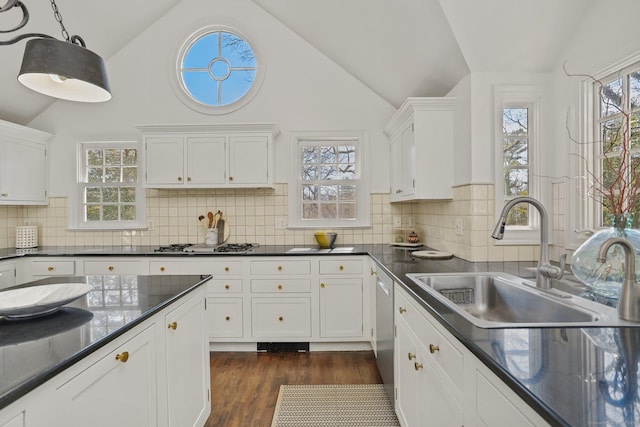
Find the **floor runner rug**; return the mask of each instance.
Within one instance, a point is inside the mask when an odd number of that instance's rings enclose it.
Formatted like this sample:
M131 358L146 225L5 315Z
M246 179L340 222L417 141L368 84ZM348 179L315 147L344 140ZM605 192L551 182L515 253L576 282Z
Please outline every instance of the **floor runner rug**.
M271 427L318 427L341 426L364 427L395 427L399 426L392 403L389 399L382 384L368 384L364 385L281 385Z

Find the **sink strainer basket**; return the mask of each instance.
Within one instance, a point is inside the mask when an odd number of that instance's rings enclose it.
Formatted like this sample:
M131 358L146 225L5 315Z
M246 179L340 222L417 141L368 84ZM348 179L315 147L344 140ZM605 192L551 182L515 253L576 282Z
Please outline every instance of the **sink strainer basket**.
M460 305L470 304L474 304L475 300L475 290L472 288L454 288L450 289L445 289L439 290L440 295L441 294L454 303Z

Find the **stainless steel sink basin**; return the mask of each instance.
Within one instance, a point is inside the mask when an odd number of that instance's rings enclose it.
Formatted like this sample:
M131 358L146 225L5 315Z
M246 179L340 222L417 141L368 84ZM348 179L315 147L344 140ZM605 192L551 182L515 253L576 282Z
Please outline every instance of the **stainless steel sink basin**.
M408 274L407 276L423 289L479 327L486 328L527 327L584 327L634 325L640 325L618 319L616 309L606 306L556 290L542 290L535 287L534 283L510 274L493 272L475 273L435 274Z

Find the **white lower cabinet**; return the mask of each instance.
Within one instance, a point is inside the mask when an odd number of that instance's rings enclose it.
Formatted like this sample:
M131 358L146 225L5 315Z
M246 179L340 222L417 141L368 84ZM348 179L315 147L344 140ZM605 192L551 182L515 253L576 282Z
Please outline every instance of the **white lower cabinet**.
M394 292L395 336L395 366L396 412L402 427L476 427L549 426L547 422L508 387L421 306L397 284Z
M164 368L167 373L167 400L166 404L168 427L196 427L203 426L206 422L211 410L208 338L206 334L206 320L205 305L201 297L187 301L167 314L165 318L166 332Z
M363 282L362 278L355 279L321 278L319 295L320 325L320 336L324 338L351 337L363 337Z
M0 290L16 285L16 265L12 262L2 262L0 265Z
M26 427L25 420L25 413L24 411L20 411L17 415L11 417L11 419L3 420L5 421L0 421L0 427Z
M58 390L63 394L68 419L65 425L74 427L95 426L93 427L120 425L157 426L157 418L156 395L157 391L156 376L155 326L154 324L122 344L91 366L78 374Z
M227 338L243 338L243 302L242 298L225 298L207 297L208 323L208 333L210 339Z
M252 298L252 336L256 338L268 339L277 338L311 338L311 307L310 298Z

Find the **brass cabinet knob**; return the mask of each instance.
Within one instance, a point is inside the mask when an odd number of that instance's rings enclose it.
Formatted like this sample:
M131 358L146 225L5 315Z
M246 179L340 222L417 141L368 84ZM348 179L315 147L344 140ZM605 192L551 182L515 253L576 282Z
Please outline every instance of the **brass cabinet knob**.
M430 344L429 346L429 350L432 355L440 350L438 345Z
M414 365L415 370L418 371L423 368L423 364L417 363L419 362L415 362Z
M326 285L323 283L321 283L320 286L321 288L325 288Z
M55 267L50 266L46 269L49 271L54 271L55 269Z
M234 178L231 176L229 177L229 181L233 181Z
M282 271L283 269L283 267L281 266L279 266L277 267L278 271Z
M111 271L115 270L114 269L114 267L112 266L108 266L108 270Z
M177 179L178 181L182 181L183 178L182 177L178 177Z
M283 285L279 284L278 286L277 284L277 289L280 290L284 289L283 288Z
M224 271L225 270L227 272L231 269L229 267L225 267Z
M230 316L226 316L225 319L226 321L230 321Z
M416 358L416 354L409 352L408 355L408 360L412 360Z
M165 267L160 267L160 271L163 272L165 271Z
M339 268L340 271L344 270L344 266L342 265L340 265Z
M400 314L402 314L406 312L407 310L405 308L401 307L399 309Z
M129 353L126 351L116 355L115 358L117 360L123 363L125 363L128 361L129 357Z
M191 181L192 180L191 177L187 177L187 181Z
M230 285L228 284L227 284L223 287L228 290L229 288L230 290Z
M169 329L176 330L178 325L177 326L177 322L173 321L175 322L170 323L168 326Z
M283 317L284 316L280 316L279 318L278 316L278 321L282 322L284 320Z
M8 197L8 193L2 193L2 197Z

